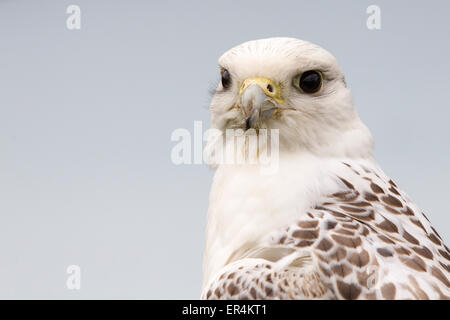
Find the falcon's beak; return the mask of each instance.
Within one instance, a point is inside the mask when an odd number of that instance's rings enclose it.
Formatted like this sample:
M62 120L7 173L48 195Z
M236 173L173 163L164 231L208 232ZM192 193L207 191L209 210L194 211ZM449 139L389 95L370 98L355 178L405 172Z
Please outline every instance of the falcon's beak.
M286 104L285 103L281 96L281 87L269 79L265 78L248 78L242 84L240 90L239 103L246 120L246 130L250 128L259 128L262 122L272 117L278 108Z

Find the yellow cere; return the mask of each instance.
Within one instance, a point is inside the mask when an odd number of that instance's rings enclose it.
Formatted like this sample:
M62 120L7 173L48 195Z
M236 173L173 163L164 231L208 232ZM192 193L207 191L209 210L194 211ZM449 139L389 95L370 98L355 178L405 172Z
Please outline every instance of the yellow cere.
M269 79L260 77L256 77L258 78L249 78L245 80L244 81L241 86L240 91L240 97L246 89L252 84L256 84L262 88L265 94L269 97L273 99L279 104L284 105L286 104L281 94L281 90L280 86L276 84L276 83Z

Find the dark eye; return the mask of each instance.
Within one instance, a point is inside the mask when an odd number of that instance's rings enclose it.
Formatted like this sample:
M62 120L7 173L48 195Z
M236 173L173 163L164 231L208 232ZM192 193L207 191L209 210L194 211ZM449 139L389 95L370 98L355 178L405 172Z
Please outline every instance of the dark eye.
M224 69L221 73L221 82L224 89L228 89L231 84L231 76L228 70Z
M294 84L304 92L310 94L318 92L322 87L322 77L321 72L313 70L312 70L304 72L300 77L297 77L297 79Z

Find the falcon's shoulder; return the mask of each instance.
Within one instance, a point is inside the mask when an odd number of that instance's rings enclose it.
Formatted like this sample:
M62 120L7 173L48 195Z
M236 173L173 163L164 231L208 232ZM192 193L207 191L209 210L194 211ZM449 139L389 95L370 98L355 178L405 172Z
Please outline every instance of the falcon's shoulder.
M345 174L336 178L342 187L337 192L323 197L318 203L290 225L269 236L265 244L224 268L204 291L203 298L212 299L309 299L313 298L326 299L448 299L450 295L449 269L450 253L439 235L422 212L395 183L378 168L347 161L343 163Z

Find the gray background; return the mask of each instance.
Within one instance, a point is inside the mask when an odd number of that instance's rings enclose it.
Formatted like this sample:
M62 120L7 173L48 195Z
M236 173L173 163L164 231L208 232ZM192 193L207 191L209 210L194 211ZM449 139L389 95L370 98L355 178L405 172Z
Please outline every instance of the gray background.
M171 132L178 127L193 130L193 120L202 120L209 126L208 90L217 80L217 59L225 50L244 41L274 36L290 36L312 41L331 51L341 63L362 118L372 131L376 142L376 156L382 167L423 208L447 242L450 234L448 190L450 185L449 148L450 71L449 4L444 1L260 1L64 1L0 1L0 298L176 298L199 298L201 282L201 266L208 195L212 173L205 165L175 166L170 162ZM366 7L374 3L382 8L382 30L372 32L366 28ZM66 289L66 267L71 263L82 267L82 288L78 292ZM78 31L66 30L66 6L77 3L82 9L82 28Z

